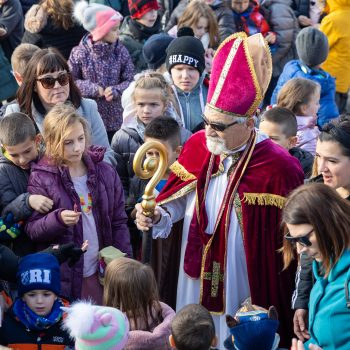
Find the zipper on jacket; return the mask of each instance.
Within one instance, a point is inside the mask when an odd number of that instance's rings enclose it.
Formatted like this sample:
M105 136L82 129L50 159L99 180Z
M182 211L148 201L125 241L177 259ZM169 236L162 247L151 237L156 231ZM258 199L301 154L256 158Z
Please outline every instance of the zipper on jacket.
M190 130L192 129L190 123L191 118L190 117L190 96L191 92L187 93L185 93L186 107L186 123L185 125L187 126L188 130Z

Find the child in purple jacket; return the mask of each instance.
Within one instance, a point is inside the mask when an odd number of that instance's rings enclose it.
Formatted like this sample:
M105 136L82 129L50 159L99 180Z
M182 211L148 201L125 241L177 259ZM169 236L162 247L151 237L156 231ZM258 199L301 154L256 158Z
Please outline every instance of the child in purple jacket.
M83 96L97 100L98 110L103 120L110 140L114 134L120 127L122 123L122 115L121 96L123 92L129 85L133 79L134 73L134 66L128 51L119 39L119 28L122 17L118 12L107 6L96 4L89 4L83 0L76 4L74 14L77 19L89 33L83 37L79 45L72 50L68 63L73 77Z
M131 256L130 238L127 226L127 218L124 208L124 198L122 186L119 177L113 168L103 161L104 150L98 146L87 147L90 133L85 119L78 115L72 106L61 104L52 108L45 118L43 128L43 135L46 146L45 156L37 164L33 165L31 174L29 179L28 192L34 194L41 194L53 200L53 207L48 213L44 214L35 211L27 221L26 231L30 238L37 243L38 250L53 244L62 244L73 241L77 246L81 246L84 240L88 240L89 248L82 259L71 269L66 263L61 266L61 278L62 296L73 299L82 298L86 299L91 298L97 305L102 303L102 287L99 283L97 273L99 251L108 246L112 246Z

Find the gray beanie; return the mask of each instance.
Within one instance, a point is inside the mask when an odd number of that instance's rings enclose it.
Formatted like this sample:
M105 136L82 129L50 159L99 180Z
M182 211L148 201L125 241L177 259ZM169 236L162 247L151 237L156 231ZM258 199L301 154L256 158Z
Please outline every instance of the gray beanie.
M298 55L300 60L307 66L312 67L316 66L324 62L327 58L329 50L328 40L325 34L319 30L313 27L306 27L301 30L297 36L296 41L296 46Z

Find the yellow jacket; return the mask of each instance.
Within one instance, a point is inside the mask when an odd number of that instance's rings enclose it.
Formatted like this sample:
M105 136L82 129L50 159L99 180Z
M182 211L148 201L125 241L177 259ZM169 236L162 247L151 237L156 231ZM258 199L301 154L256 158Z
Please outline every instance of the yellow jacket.
M327 59L321 67L336 78L336 92L345 93L350 89L350 0L327 0L327 4L329 5L329 14L323 18L319 29L328 37L329 45L329 54Z

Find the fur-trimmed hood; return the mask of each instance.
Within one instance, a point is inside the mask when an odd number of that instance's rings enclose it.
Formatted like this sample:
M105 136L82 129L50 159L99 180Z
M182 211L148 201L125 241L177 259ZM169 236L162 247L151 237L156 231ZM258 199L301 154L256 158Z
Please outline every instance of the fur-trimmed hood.
M39 33L45 27L47 23L48 15L47 13L43 7L39 5L33 5L29 10L27 13L25 17L24 26L26 30L32 33Z

